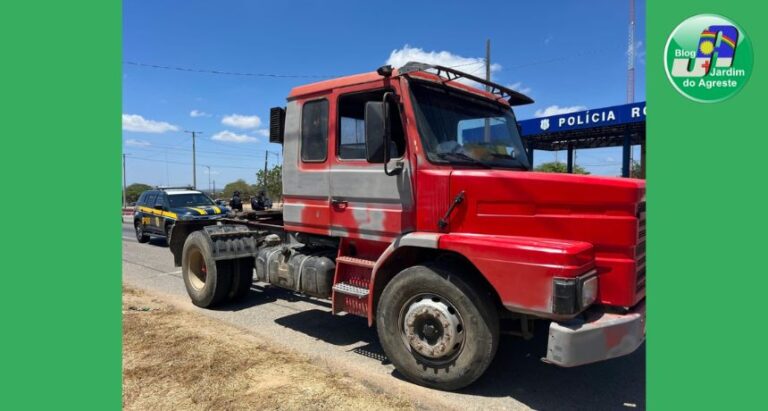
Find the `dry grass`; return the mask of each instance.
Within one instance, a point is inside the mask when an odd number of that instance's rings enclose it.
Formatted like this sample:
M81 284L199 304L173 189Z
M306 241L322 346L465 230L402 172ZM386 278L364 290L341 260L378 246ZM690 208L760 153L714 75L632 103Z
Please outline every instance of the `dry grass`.
M329 371L312 363L305 357L283 350L238 329L214 321L200 314L178 310L168 304L136 290L124 287L123 292L123 408L131 410L246 409L312 410L321 409L413 409L412 403L375 390L350 377Z

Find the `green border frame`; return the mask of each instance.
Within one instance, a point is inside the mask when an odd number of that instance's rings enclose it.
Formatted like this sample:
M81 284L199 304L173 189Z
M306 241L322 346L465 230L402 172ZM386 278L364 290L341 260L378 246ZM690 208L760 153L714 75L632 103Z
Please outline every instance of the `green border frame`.
M42 2L3 2L0 8L0 33L3 55L0 71L3 128L2 155L3 196L0 202L3 239L0 309L1 327L0 372L2 376L0 409L119 409L121 405L121 228L118 216L121 205L121 3L117 1L46 1Z
M4 39L2 71L3 147L2 175L6 177L0 209L3 217L4 246L0 306L3 327L0 360L3 385L0 401L6 409L58 409L73 406L83 409L118 409L121 405L121 241L117 216L120 206L121 2L50 2L4 2L0 8L0 35ZM764 257L767 253L766 160L768 144L760 111L765 107L766 75L762 60L768 33L766 6L758 2L686 1L647 1L646 69L650 112L648 119L648 269L648 406L657 409L738 409L763 404L765 360L763 318L768 280ZM698 104L678 94L667 80L663 65L663 47L670 32L688 16L711 12L735 20L753 40L754 70L746 87L734 97L716 104ZM89 192L88 201L78 203L75 194Z
M646 72L649 113L647 122L648 240L647 404L650 409L740 409L764 403L761 397L765 388L763 371L768 364L762 351L765 345L762 314L765 306L768 277L764 256L768 253L766 203L766 158L768 154L768 140L760 112L765 106L766 72L762 61L766 37L766 6L760 2L676 1L647 0ZM706 104L695 102L678 93L666 77L664 66L664 49L668 36L684 20L696 14L718 14L735 21L752 40L754 62L753 72L744 88L726 101Z

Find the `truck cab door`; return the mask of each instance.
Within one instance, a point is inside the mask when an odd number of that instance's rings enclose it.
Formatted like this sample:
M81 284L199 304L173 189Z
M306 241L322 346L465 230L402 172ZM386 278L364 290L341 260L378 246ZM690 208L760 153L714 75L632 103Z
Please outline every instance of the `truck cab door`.
M285 230L325 235L329 235L330 217L329 213L330 193L330 182L328 170L329 102L326 97L300 101L294 100L288 102L285 119L283 177L283 217Z
M370 85L351 87L339 90L332 116L334 125L331 129L333 135L330 153L330 196L331 235L337 236L389 242L404 232L412 231L411 216L414 202L412 193L411 174L406 153L405 134L400 112L396 104L392 104L390 111L391 115L392 145L390 149L392 161L403 162L403 171L391 177L384 173L384 166L380 163L370 163L366 160L364 115L366 102L381 101L386 91L398 93L396 85L389 85L385 88L382 83L382 88L371 90Z

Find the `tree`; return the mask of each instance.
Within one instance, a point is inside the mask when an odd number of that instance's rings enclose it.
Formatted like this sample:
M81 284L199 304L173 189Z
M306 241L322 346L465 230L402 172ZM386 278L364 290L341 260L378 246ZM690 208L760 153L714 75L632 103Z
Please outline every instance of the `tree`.
M246 182L242 179L238 179L237 181L226 184L221 195L224 198L231 198L236 190L241 193L241 198L245 198L250 196L254 194L252 187Z
M257 180L257 184L252 186L255 193L261 190L266 186L266 195L274 202L279 202L282 198L282 166L278 165L267 171L266 182L265 185L264 170L259 170L256 174Z
M137 201L141 193L147 190L153 189L152 187L146 184L140 183L136 183L129 185L126 189L126 200L128 204L133 203Z
M548 163L543 163L536 167L535 166L535 171L548 172L563 173L567 173L567 164L560 162L546 162ZM574 164L573 171L574 174L581 174L586 175L590 174L587 170L580 166Z
M630 177L633 178L640 179L644 178L642 175L642 170L640 162L636 160L632 160L631 164L630 165Z

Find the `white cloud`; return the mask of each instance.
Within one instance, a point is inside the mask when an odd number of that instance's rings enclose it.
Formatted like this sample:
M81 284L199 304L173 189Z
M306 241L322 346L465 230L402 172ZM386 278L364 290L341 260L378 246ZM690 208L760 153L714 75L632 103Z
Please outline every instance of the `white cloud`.
M238 143L247 143L256 142L259 140L255 137L250 136L243 134L239 134L226 130L217 133L212 136L211 139L217 141L229 142Z
M512 89L521 93L526 94L530 93L533 90L529 87L525 86L522 85L522 82L518 82L511 84L507 85L508 88Z
M194 110L190 111L189 115L194 118L197 117L210 117L211 115L205 112L199 110L193 109Z
M127 146L138 147L147 147L151 145L151 143L145 140L129 139L125 141L125 145Z
M569 106L561 107L557 105L552 105L542 109L536 110L535 115L537 117L543 117L564 114L585 110L586 110L586 106L577 105L575 106Z
M179 127L166 122L150 120L144 118L140 115L132 114L122 114L122 126L123 130L135 132L154 133L162 133L170 131L178 131Z
M258 128L261 124L261 119L255 115L251 116L236 114L231 114L233 115L224 116L222 120L222 124L229 126L238 128L243 129L249 129Z
M454 54L447 51L426 51L420 48L410 46L406 44L403 48L392 51L386 63L396 68L400 67L411 61L440 65L452 68L483 78L485 77L485 59L480 57L466 57ZM501 70L502 66L499 64L491 63L491 70L492 74ZM460 82L471 84L475 82L473 82L461 79Z
M255 133L261 136L265 137L269 137L270 131L267 129L258 129L260 130L256 130Z

